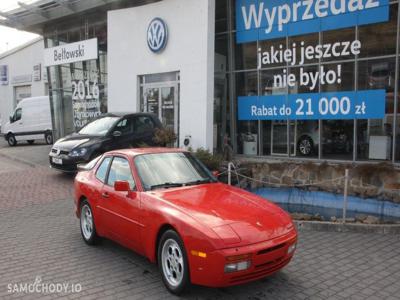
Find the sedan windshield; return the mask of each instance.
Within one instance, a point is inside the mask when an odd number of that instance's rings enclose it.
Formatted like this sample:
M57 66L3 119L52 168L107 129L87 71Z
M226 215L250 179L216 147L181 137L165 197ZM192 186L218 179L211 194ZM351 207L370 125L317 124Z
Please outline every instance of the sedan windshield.
M155 154L139 155L135 160L135 164L145 190L152 190L160 188L180 187L181 186L196 185L204 183L216 182L215 178L210 173L202 163L200 162L189 153L159 153Z
M88 135L99 135L103 136L107 134L107 133L111 128L120 118L118 117L101 117L103 118L97 119L89 123L79 131L79 134Z

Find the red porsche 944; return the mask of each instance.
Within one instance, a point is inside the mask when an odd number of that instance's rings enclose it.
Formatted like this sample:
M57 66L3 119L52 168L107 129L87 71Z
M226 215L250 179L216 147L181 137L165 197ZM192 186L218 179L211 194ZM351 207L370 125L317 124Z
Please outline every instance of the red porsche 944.
M289 215L276 205L247 191L219 182L203 164L188 152L178 149L156 148L145 148L113 151L106 153L80 168L75 180L75 194L76 214L79 219L82 236L85 242L90 245L94 244L102 237L113 240L147 257L150 261L158 264L164 284L171 293L180 294L190 283L212 287L222 287L235 285L259 279L272 274L287 265L293 256L297 240L297 232Z

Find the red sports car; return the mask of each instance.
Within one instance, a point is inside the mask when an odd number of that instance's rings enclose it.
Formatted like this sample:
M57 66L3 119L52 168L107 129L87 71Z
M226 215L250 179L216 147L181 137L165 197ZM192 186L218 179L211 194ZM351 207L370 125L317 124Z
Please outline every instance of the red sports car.
M105 154L81 168L75 179L75 194L76 214L80 221L81 232L85 243L92 245L101 237L109 238L145 256L152 262L158 263L162 278L168 290L176 294L181 293L190 283L213 287L221 287L239 284L262 278L279 270L289 263L296 247L297 233L289 215L277 206L255 195L241 189L218 182L206 167L188 152L178 149L156 148L145 148L114 151Z

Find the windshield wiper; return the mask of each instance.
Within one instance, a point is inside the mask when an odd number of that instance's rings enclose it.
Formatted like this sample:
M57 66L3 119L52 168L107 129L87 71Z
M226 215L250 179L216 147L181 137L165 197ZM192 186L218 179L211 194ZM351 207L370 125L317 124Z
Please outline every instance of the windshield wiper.
M159 188L168 188L177 187L181 187L184 185L181 183L177 183L168 182L160 184L150 186L150 190L153 190Z
M185 182L185 186L197 185L202 184L213 182L214 181L210 181L212 180L208 178L204 179L202 179L186 183Z

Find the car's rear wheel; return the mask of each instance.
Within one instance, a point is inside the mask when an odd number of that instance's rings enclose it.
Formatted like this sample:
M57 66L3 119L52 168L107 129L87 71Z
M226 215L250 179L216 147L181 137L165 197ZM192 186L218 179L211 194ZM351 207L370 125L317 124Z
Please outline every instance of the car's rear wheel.
M92 210L89 204L86 200L83 200L80 209L80 227L82 236L84 240L87 244L92 245L96 244L99 238L98 237L96 231Z
M186 253L183 242L177 233L172 230L167 230L162 236L158 248L158 262L163 281L168 290L174 294L179 295L190 285L189 272L189 267Z
M35 141L33 140L29 140L27 141L29 145L33 145Z
M46 144L50 145L53 144L53 137L51 132L47 132L46 134L45 132L45 138Z
M9 145L10 146L12 147L17 145L17 142L15 136L13 134L9 134L7 138L7 141Z

